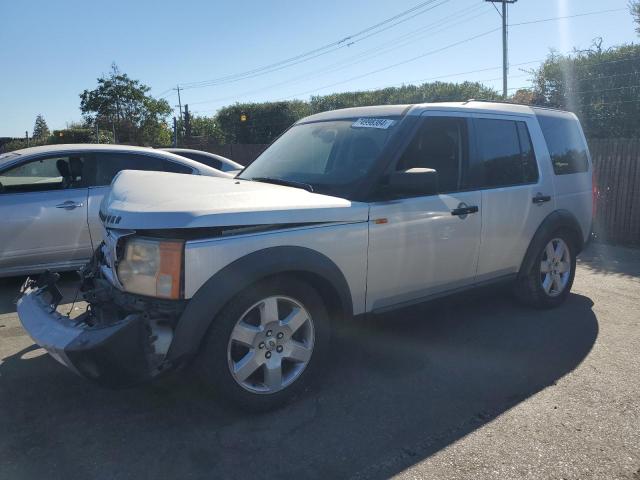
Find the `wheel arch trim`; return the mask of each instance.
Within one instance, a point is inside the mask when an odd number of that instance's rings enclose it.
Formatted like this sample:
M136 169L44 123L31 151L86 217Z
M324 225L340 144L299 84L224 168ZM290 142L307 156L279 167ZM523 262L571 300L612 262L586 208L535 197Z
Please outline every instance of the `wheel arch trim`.
M337 296L342 312L347 316L353 315L352 294L344 274L332 260L323 254L305 247L291 246L280 246L258 250L236 260L211 276L198 290L188 303L176 326L172 343L168 353L168 360L174 361L193 356L199 349L202 340L215 317L226 304L242 290L263 279L275 275L289 273L299 273L319 277L331 284Z
M574 233L575 246L577 249L576 254L580 253L584 246L584 241L581 228L579 222L573 214L567 210L561 209L552 212L542 221L535 233L527 249L519 270L518 277L529 271L535 261L538 253L546 244L548 236L561 229L568 229Z

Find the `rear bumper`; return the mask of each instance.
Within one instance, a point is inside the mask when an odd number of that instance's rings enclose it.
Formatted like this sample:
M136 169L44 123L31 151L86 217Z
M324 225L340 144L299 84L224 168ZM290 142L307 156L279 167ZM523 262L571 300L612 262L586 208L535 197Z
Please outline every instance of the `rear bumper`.
M149 379L157 374L159 368L145 346L149 345L149 333L142 314L134 313L127 315L121 320L106 326L91 326L85 322L86 315L73 320L56 312L51 306L51 295L46 287L39 288L27 286L18 302L18 315L24 328L35 342L46 350L56 360L83 377L114 388L129 386Z

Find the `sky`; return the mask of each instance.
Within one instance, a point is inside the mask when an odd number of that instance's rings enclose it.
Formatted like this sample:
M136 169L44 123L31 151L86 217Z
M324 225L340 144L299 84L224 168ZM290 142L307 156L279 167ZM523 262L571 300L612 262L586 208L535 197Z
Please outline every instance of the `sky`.
M42 114L51 129L64 128L69 122L81 120L79 93L96 87L96 78L108 72L113 61L128 75L150 86L152 95L165 97L173 107L178 101L175 86L218 79L281 61L341 40L418 5L422 0L291 0L181 1L112 0L105 2L30 0L0 0L0 137L31 135L36 115ZM281 100L333 93L437 80L459 82L472 79L501 90L501 18L492 5L484 0L438 0L380 28L321 51L302 62L248 78L181 90L181 101L198 115L213 115L218 108L237 102ZM529 85L528 69L535 68L551 49L561 52L589 48L596 36L603 38L603 47L639 41L625 0L520 0L509 9L509 31L510 89ZM617 11L524 25L514 24L604 10Z

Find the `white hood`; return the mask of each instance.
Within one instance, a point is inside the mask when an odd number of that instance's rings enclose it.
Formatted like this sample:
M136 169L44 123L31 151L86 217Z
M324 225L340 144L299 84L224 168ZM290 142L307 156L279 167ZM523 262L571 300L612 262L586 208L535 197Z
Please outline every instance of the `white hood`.
M368 208L366 204L309 192L303 189L250 181L171 173L130 170L118 174L102 204L101 215L106 226L124 229L162 229L323 222L353 222L366 221L368 217Z

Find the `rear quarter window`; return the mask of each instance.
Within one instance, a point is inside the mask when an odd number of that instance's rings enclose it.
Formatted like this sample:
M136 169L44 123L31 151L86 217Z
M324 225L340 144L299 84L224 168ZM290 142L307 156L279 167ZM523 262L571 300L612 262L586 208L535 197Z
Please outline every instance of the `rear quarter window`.
M553 112L536 112L539 123L549 151L554 171L556 175L561 175L588 172L589 166L587 148L580 130L578 122L573 118L565 114Z

